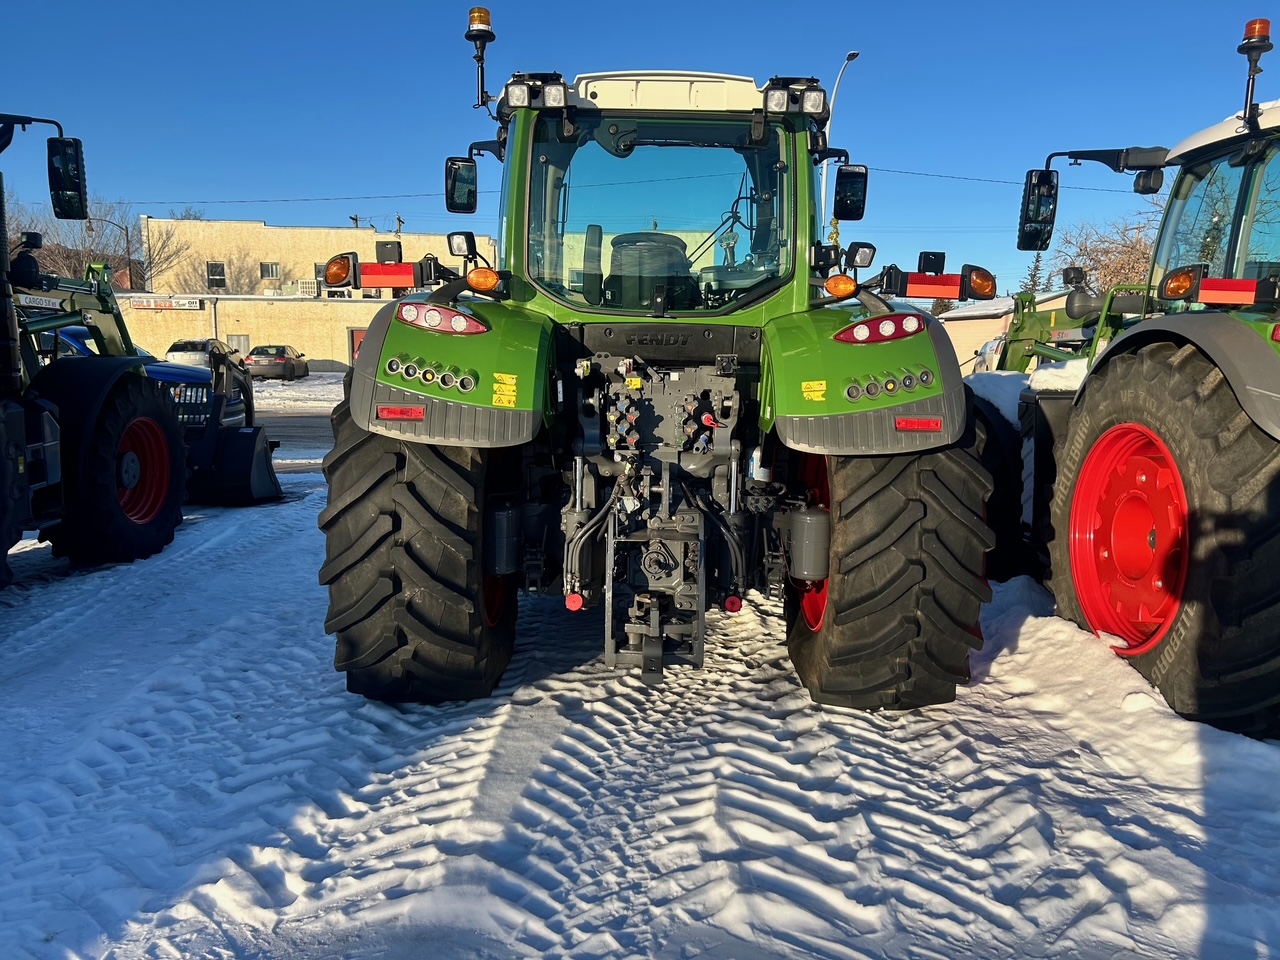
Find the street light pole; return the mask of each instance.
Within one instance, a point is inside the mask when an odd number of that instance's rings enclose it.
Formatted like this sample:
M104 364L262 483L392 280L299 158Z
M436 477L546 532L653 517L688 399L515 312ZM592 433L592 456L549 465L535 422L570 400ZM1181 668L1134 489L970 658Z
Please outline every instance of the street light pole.
M129 289L134 289L133 281L130 232L128 227L107 219L99 217L93 217L86 220L86 230L91 234L93 230L93 220L116 227L123 232L125 243L125 255Z
M829 143L831 124L840 84L846 69L859 55L859 51L850 51L840 69L831 94L828 115L825 130ZM821 184L821 222L826 223L827 183L828 160L824 160L822 165Z

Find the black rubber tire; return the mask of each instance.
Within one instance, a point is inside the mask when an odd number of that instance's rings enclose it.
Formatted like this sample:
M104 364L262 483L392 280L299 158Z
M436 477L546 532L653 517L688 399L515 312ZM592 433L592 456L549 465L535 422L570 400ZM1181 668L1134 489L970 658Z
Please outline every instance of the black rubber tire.
M362 430L352 420L347 399L333 410L334 449L324 459L323 472L329 484L329 501L318 522L326 537L326 559L319 581L330 589L325 631L336 634L335 669L346 672L348 691L381 701L435 703L489 696L504 672L513 652L518 602L514 576L501 579L501 611L491 625L485 615L482 552L487 469L495 451L408 443Z
M1023 468L1021 442L1018 429L1006 419L990 401L980 396L973 396L974 415L981 424L985 433L981 454L982 465L991 474L993 482L986 519L995 537L995 545L986 558L986 575L989 580L1006 581L1016 576L1033 574L1034 570L1022 531L1021 509L1023 489Z
M284 380L292 382L295 378L295 371L292 362L288 362L285 367L284 374Z
M1089 379L1071 418L1065 440L1057 449L1058 476L1052 505L1051 586L1061 614L1088 629L1070 566L1068 522L1082 463L1103 432L1121 423L1140 423L1160 437L1177 463L1187 499L1190 558L1180 609L1161 643L1128 661L1158 688L1172 708L1183 716L1246 732L1275 732L1280 692L1280 505L1275 498L1280 471L1280 444L1260 430L1244 412L1220 370L1194 346L1160 342L1115 358Z
M919 455L873 458L825 457L830 490L832 527L827 612L817 632L811 630L800 612L800 593L789 580L784 603L790 655L800 678L816 702L865 709L907 709L954 700L956 686L969 680L969 651L981 648L980 608L992 595L984 576L984 555L994 544L994 536L984 520L984 504L992 492L992 480L980 460L984 436L976 424L963 445Z
M117 381L105 399L90 432L72 418L65 418L62 445L65 510L62 521L47 531L54 554L82 564L129 562L154 555L172 542L176 528L181 523L185 486L185 450L180 425L160 383L130 373ZM164 440L163 457L167 458L169 477L156 515L141 523L129 518L121 504L117 477L119 445L127 427L138 418L155 421Z

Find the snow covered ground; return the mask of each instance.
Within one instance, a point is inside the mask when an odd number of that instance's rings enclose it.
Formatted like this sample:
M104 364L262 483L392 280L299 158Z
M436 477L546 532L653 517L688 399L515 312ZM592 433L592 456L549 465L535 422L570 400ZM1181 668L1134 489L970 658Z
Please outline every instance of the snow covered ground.
M1100 641L1051 616L1049 596L1026 579L1000 585L983 619L987 642L957 703L905 715L863 715L811 706L786 660L779 608L756 597L739 615L713 615L706 669L673 671L659 689L602 666L599 614L569 615L553 597L523 603L516 659L493 699L438 707L387 707L349 696L331 666L332 640L322 632L327 597L316 581L324 544L315 524L326 494L318 474L285 476L286 503L245 510L193 510L164 554L132 565L72 573L29 540L11 557L20 582L0 595L0 637L8 666L0 678L0 956L45 958L602 957L733 958L1265 957L1280 954L1280 748L1183 721Z
M304 412L327 413L342 397L342 385L343 373L327 373L315 372L305 378L293 381L285 381L281 379L257 379L253 380L255 408L263 412Z

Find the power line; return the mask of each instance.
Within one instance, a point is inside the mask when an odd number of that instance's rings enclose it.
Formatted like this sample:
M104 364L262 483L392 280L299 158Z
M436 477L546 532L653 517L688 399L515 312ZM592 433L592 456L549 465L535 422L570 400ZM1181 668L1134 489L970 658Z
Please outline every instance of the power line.
M116 201L122 203L132 203L140 205L214 205L336 202L393 199L423 199L443 197L444 192L395 194L243 199L187 199ZM887 174L1005 185L1022 186L1022 181L886 168L870 167L873 171ZM611 183L583 184L578 186L587 187L610 186L720 178L739 175L735 174L714 174L652 179ZM1063 184L1060 189L1123 194L1129 194L1131 190ZM499 194L500 190L480 190L484 194Z

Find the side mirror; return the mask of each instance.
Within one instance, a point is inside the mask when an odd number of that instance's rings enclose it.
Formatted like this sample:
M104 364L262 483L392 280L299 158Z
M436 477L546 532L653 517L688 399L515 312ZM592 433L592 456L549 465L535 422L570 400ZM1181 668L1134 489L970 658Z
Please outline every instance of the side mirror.
M473 158L451 157L446 160L445 179L445 199L448 212L469 214L477 212L477 167Z
M1086 278L1084 267L1074 266L1068 266L1062 270L1062 279L1064 286L1072 288L1080 288L1084 286Z
M1159 192L1163 185L1163 169L1153 169L1139 171L1134 178L1134 192L1139 195L1153 195Z
M870 266L874 260L876 249L873 244L859 242L852 244L847 248L845 262L847 268L865 268Z
M837 170L833 210L833 218L842 221L855 221L863 218L865 211L866 196L868 177L868 168L864 165L841 164Z
M1058 192L1058 172L1053 170L1033 169L1026 174L1019 226L1017 249L1027 251L1043 251L1049 248L1055 221Z
M55 137L48 140L48 165L50 196L55 217L59 219L88 220L88 207L87 186L85 178L82 142L76 138Z

